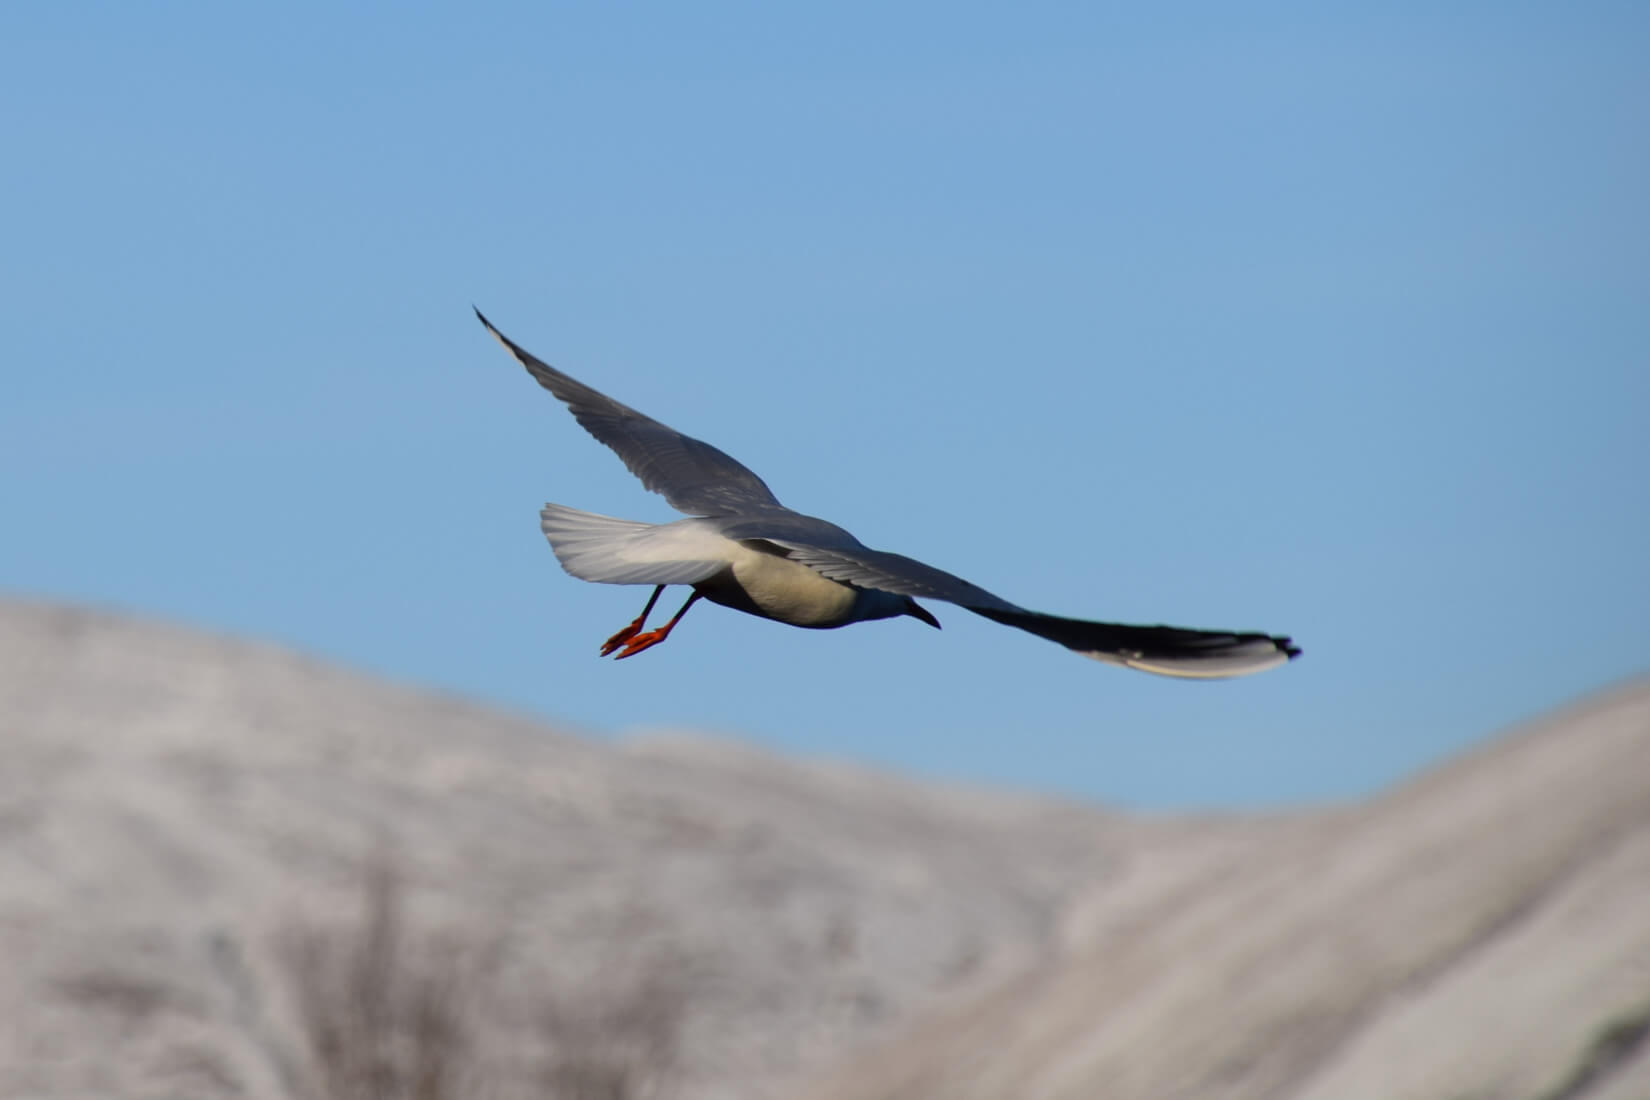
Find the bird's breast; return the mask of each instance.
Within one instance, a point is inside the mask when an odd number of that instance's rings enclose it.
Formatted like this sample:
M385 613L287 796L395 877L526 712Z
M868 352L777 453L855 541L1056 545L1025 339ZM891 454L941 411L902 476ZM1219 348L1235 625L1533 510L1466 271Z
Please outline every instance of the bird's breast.
M855 620L857 593L852 587L828 579L806 566L774 553L741 544L727 572L695 586L708 598L715 602L760 616L798 626L819 628L839 626Z

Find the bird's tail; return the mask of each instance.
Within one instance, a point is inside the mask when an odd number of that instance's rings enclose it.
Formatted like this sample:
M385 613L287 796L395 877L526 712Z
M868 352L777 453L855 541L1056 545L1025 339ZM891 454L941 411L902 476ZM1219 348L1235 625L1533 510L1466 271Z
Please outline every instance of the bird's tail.
M688 584L703 580L726 565L722 562L688 558L676 550L668 526L621 519L547 503L541 511L541 528L565 571L576 578L592 582L622 584Z

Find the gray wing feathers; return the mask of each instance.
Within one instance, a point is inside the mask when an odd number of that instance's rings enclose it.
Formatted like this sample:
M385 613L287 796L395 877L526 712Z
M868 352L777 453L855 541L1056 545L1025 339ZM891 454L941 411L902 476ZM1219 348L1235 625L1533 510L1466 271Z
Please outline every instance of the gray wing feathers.
M677 525L654 525L591 513L547 503L541 513L541 528L566 573L586 581L617 584L690 584L703 581L728 567L725 559L715 558L713 548L699 545L691 538L684 539Z
M760 477L715 447L678 432L549 366L503 335L477 310L478 318L542 386L567 405L578 422L599 441L613 450L647 489L661 493L675 509L691 515L714 515L782 507Z

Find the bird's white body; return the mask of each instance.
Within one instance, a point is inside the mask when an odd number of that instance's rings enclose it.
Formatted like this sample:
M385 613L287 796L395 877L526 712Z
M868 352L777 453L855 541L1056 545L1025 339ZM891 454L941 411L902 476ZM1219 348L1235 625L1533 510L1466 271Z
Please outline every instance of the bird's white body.
M774 553L728 540L735 549L729 576L700 584L699 589L712 601L741 610L753 610L743 605L747 602L764 617L802 627L827 628L878 616L860 614L860 597L869 593L828 579L809 567Z

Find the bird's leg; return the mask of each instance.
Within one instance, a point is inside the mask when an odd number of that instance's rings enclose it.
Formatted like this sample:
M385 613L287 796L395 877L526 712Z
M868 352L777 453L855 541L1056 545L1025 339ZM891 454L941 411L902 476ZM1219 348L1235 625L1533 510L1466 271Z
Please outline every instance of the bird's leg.
M628 643L616 659L623 659L632 656L665 640L690 607L700 598L700 593L695 590L681 608L663 627L634 636Z
M646 618L653 608L666 586L658 585L655 589L641 613L635 620L605 641L601 646L600 655L605 657L628 642L638 634L645 623Z

